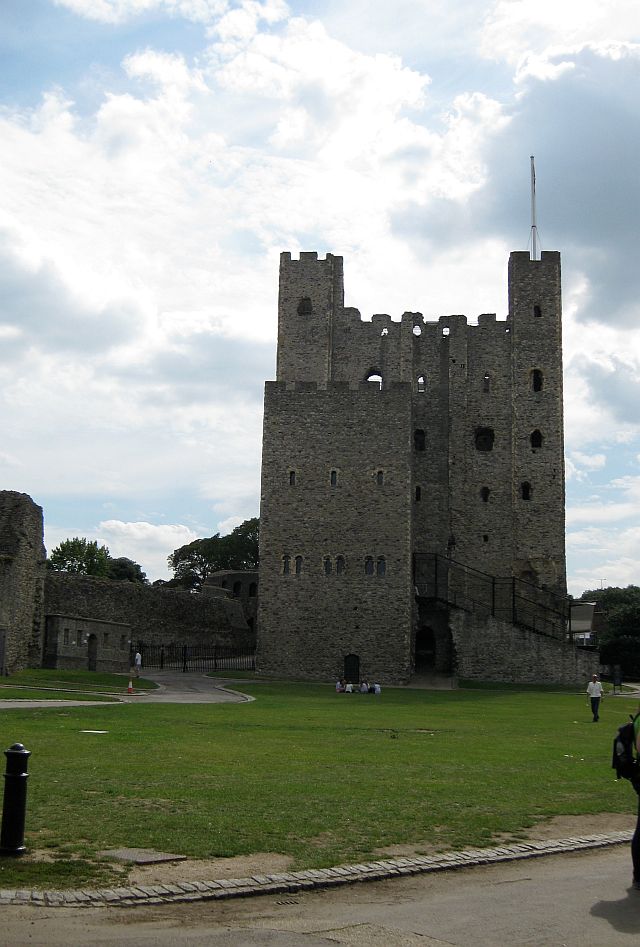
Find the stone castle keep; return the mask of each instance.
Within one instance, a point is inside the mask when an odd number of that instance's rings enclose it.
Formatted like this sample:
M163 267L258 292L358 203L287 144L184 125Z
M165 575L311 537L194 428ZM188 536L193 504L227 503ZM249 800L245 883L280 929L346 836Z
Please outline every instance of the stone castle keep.
M541 260L532 260L527 252L514 252L509 259L509 310L506 322L484 313L473 326L460 314L425 323L420 312L405 312L400 322L379 314L363 322L357 309L344 307L343 260L331 254L281 255L278 322L277 381L266 383L262 469L257 667L266 674L325 679L342 675L406 683L425 661L436 669L484 679L579 680L592 668L591 658L566 641L566 611L560 254L543 251Z
M356 309L344 307L342 257L281 254L276 382L266 382L261 497L259 591L256 573L219 572L208 579L200 595L46 570L42 509L24 494L0 490L0 671L5 674L27 666L127 670L131 644L202 646L255 649L256 670L266 676L327 681L341 676L403 685L417 675L436 672L485 681L580 684L599 666L596 654L577 649L568 637L565 566L560 254L543 251L540 261L518 251L509 260L509 310L506 322L484 313L473 326L460 314L426 323L419 312L405 312L400 322L379 314L364 322Z

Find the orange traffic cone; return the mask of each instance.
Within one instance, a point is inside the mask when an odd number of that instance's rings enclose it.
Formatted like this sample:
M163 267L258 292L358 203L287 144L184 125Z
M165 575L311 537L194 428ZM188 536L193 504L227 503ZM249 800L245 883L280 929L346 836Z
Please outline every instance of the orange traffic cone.
M133 689L132 680L130 679L128 683L128 693L129 695L133 694Z

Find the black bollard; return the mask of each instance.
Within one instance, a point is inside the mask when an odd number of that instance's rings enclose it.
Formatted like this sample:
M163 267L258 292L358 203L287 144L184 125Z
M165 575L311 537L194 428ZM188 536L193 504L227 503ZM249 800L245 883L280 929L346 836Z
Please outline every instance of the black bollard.
M2 820L0 835L0 854L7 855L22 855L26 850L24 843L24 829L25 825L28 770L28 761L31 754L21 743L15 743L8 749L4 751L7 759L5 778Z

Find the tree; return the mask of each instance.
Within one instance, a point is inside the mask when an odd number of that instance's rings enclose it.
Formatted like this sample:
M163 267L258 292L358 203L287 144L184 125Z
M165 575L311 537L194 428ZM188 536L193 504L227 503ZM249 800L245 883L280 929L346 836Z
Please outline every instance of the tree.
M85 538L74 537L63 541L52 552L47 563L50 569L78 574L104 577L108 576L110 555L107 546L98 546L97 541L89 541Z
M108 567L108 578L118 581L127 581L140 584L148 584L147 577L138 563L126 557L120 557L118 558L109 558Z
M601 662L611 665L619 664L626 677L640 675L640 587L629 584L626 588L610 587L605 589L585 591L581 597L582 601L595 601L605 614L606 620L605 627L599 633Z
M226 536L222 536L218 533L209 538L198 539L175 550L168 558L168 562L174 573L174 578L167 584L193 590L200 590L208 575L221 570L246 570L257 569L259 560L258 552L259 518L253 518L245 521Z
M117 581L129 581L143 584L147 584L147 579L139 564L126 557L112 558L107 546L98 546L97 541L89 541L85 538L74 537L63 541L52 552L47 563L49 569L111 579Z

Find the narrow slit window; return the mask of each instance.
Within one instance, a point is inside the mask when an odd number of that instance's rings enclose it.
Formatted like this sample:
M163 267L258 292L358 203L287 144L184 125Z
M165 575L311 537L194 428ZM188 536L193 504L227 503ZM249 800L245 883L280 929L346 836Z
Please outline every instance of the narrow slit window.
M290 575L290 556L285 554L282 558L282 571L283 575Z
M365 557L365 574L371 576L374 574L374 562L372 557Z
M489 373L485 373L483 377L483 392L488 393L491 389L491 377Z
M345 570L345 560L344 556L340 555L336 559L336 575L340 575L344 574Z
M417 389L418 393L424 393L426 389L426 381L424 375L419 375L417 379Z
M330 473L330 485L332 486L336 486L338 481L338 475L336 470L332 470Z
M422 491L420 486L416 486L415 491L415 501L420 503L421 499Z
M332 562L330 557L325 557L324 562L324 572L326 576L331 575L332 571Z
M414 432L414 447L415 451L420 452L425 451L426 447L426 440L425 431L422 429L416 429Z
M383 485L384 481L384 472L381 470L379 470L376 475L376 484L380 486Z
M490 494L490 490L487 486L483 486L480 491L480 495L482 502L487 503L489 499Z
M531 384L533 392L539 392L543 389L544 379L543 372L539 369L534 369L531 373Z
M522 500L529 501L532 497L532 489L530 483L525 481L521 485L521 496Z
M543 442L543 438L541 432L537 429L531 433L530 439L531 443L531 448L534 450L542 448Z
M299 576L302 572L303 566L303 557L299 555L295 557L295 574Z
M384 557L378 557L376 565L376 574L379 576L385 576L386 572L386 562Z
M534 304L533 311L534 317L539 318L542 316L542 311L541 306L536 304L535 306Z
M289 485L293 487L296 483L296 472L292 469L289 473Z

